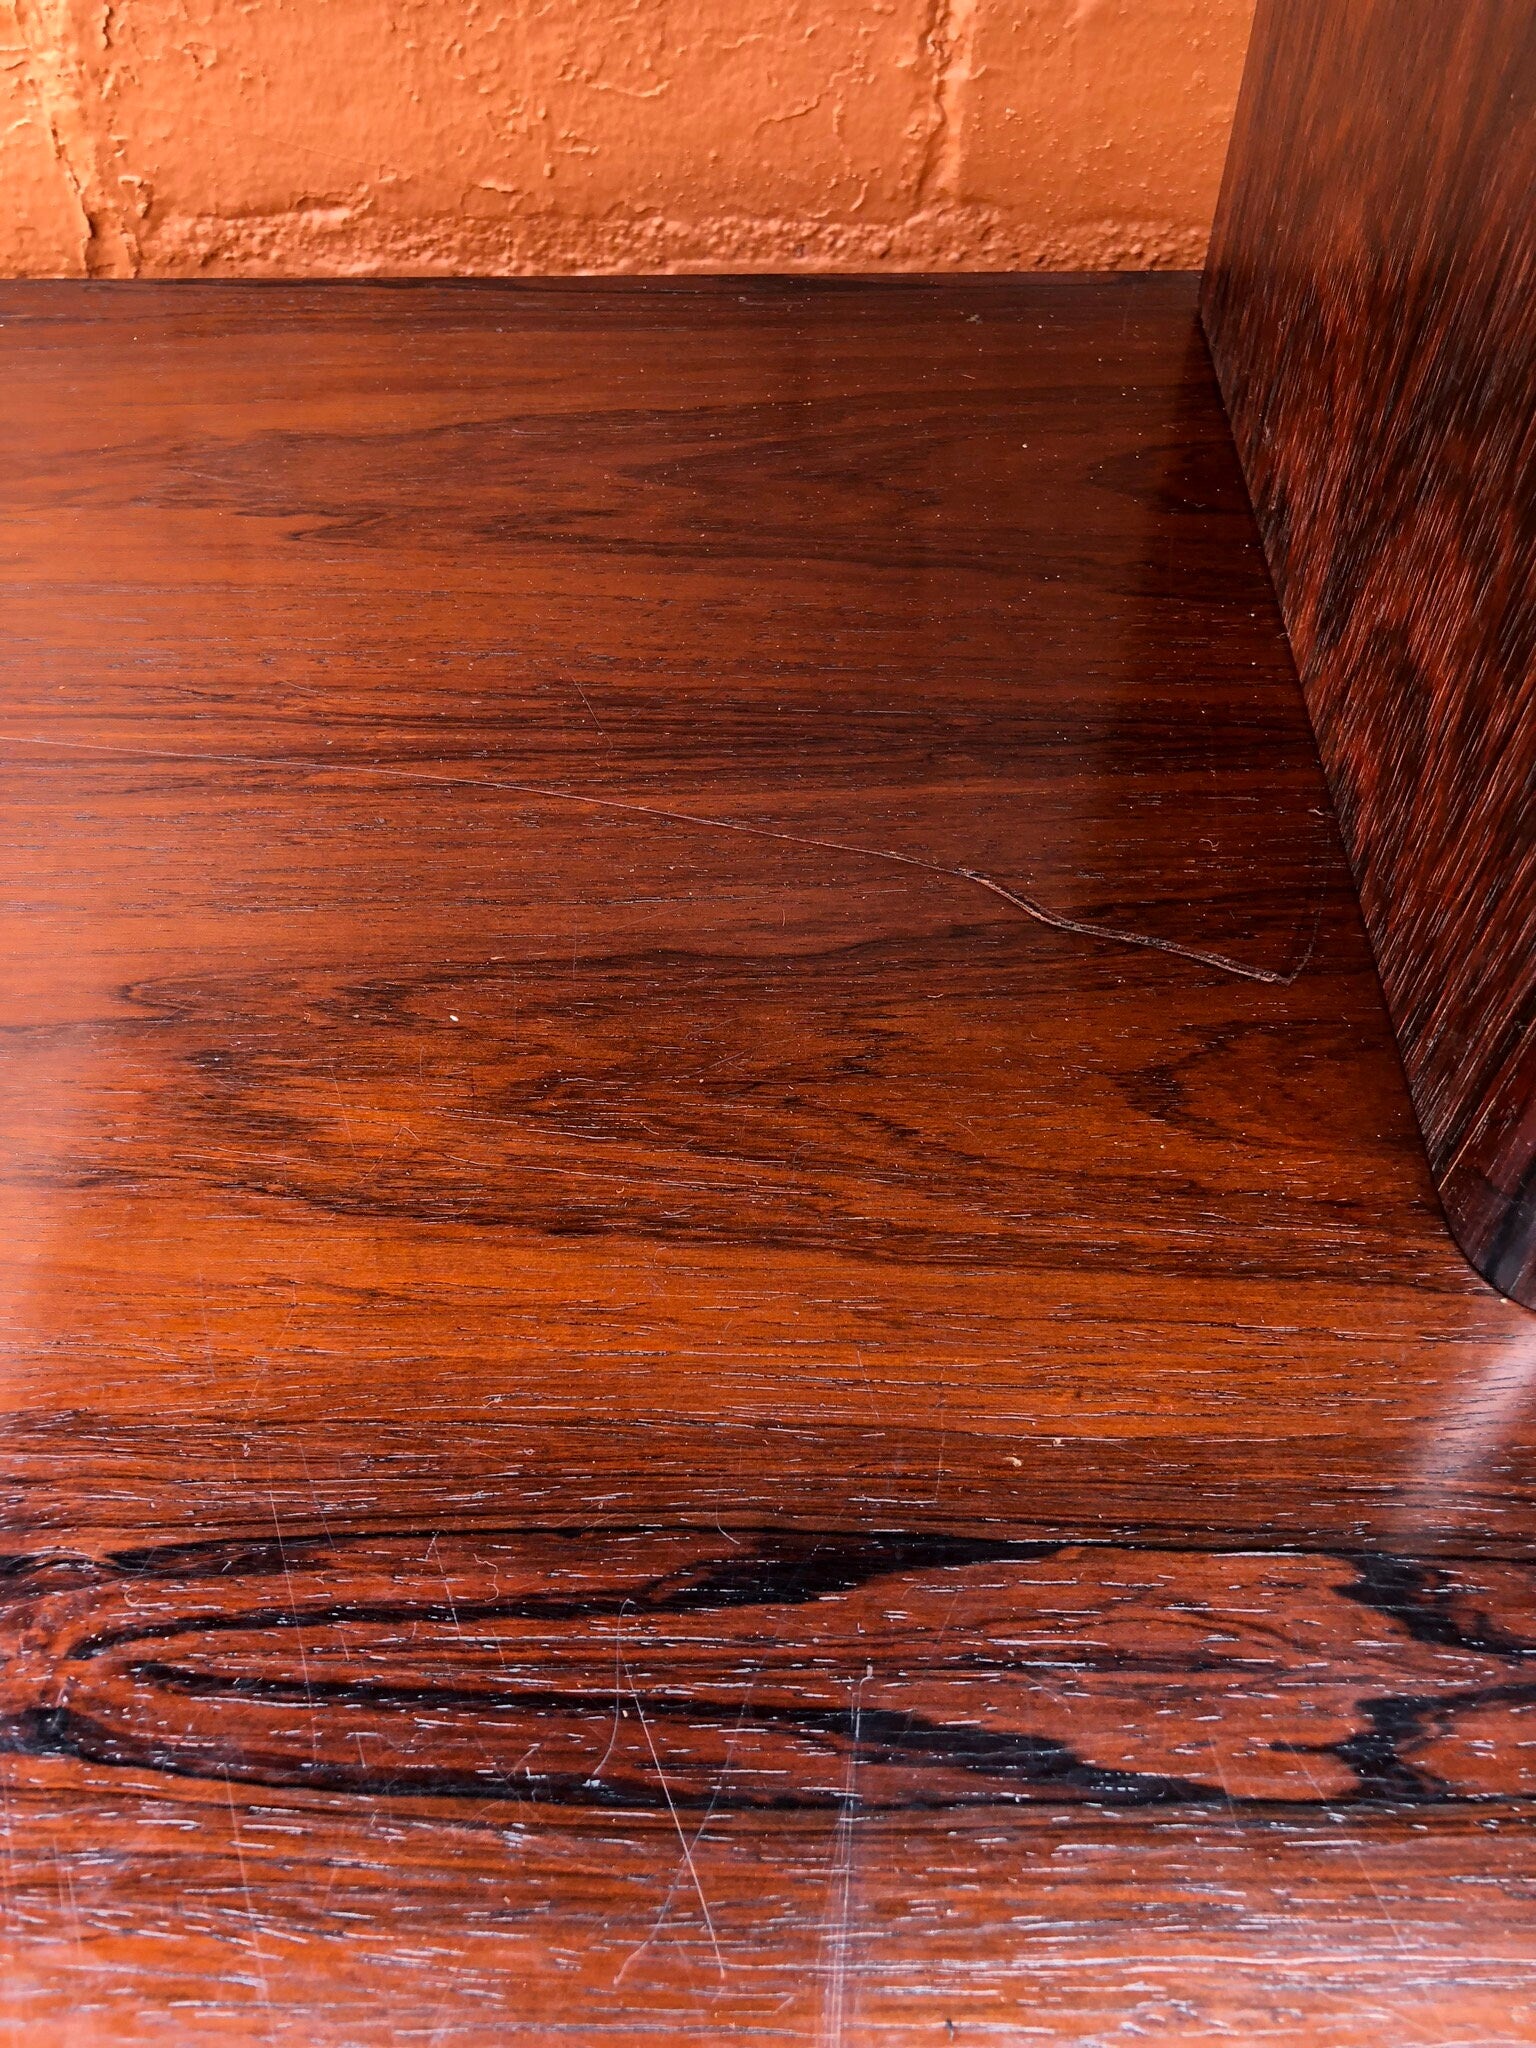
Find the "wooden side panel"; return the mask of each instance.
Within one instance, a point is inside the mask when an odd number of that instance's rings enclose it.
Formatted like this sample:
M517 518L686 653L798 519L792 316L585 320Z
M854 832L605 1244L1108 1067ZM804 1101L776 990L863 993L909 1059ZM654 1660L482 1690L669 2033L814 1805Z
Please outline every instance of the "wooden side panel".
M1475 1267L1504 1292L1536 1307L1536 5L1518 0L1261 0L1202 301L1205 321L1338 809L1434 1175L1453 1231Z

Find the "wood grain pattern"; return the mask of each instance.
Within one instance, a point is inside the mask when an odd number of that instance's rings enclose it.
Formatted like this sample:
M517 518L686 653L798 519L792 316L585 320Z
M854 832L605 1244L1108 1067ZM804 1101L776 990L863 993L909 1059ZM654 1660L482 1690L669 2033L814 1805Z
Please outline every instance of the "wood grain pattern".
M1085 2041L1514 2042L1534 2039L1532 1321L1471 1273L1443 1232L1186 279L130 288L4 287L6 613L0 649L0 1183L5 1405L0 1603L0 2016L28 2042Z
M1536 219L1536 18L1526 0L1479 0L1449 8L1428 0L1261 0L1204 293L1205 320L1299 663L1432 1167L1452 1228L1478 1270L1513 1297L1536 1307Z
M933 1535L561 1525L199 1541L15 1565L6 1582L5 1725L17 1752L230 1784L626 1810L946 1810L978 1803L1334 1807L1387 1796L1404 1805L1522 1799L1536 1792L1531 1566L1500 1562L1180 1550ZM742 1626L769 1618L744 1684Z

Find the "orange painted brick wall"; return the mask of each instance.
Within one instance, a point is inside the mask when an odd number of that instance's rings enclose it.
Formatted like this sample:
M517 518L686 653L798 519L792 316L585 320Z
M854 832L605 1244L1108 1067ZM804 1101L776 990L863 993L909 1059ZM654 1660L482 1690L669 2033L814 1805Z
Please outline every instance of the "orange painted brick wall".
M703 269L1195 266L1203 257L1253 0L0 0L0 273L289 275Z

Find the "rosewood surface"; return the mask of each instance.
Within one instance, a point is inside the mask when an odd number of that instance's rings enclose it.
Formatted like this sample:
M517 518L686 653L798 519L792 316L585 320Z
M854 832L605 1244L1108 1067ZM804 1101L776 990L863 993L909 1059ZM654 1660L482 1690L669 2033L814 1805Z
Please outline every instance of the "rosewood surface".
M27 2042L1219 2041L1501 2043L1535 2039L1536 1322L1473 1275L1441 1224L1196 316L1192 279L4 289L3 992L4 1566L0 1576L0 2017Z
M1433 1170L1452 1226L1475 1266L1509 1294L1536 1307L1536 10L1527 0L1261 0L1204 292L1204 314L1330 780Z

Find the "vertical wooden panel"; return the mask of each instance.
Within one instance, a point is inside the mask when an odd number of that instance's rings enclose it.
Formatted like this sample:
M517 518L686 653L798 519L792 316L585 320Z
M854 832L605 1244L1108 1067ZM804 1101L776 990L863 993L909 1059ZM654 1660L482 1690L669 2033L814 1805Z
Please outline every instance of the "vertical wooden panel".
M1451 1226L1468 1257L1495 1286L1536 1307L1536 4L1512 0L1261 0L1204 290L1205 321L1341 820L1429 1156Z

